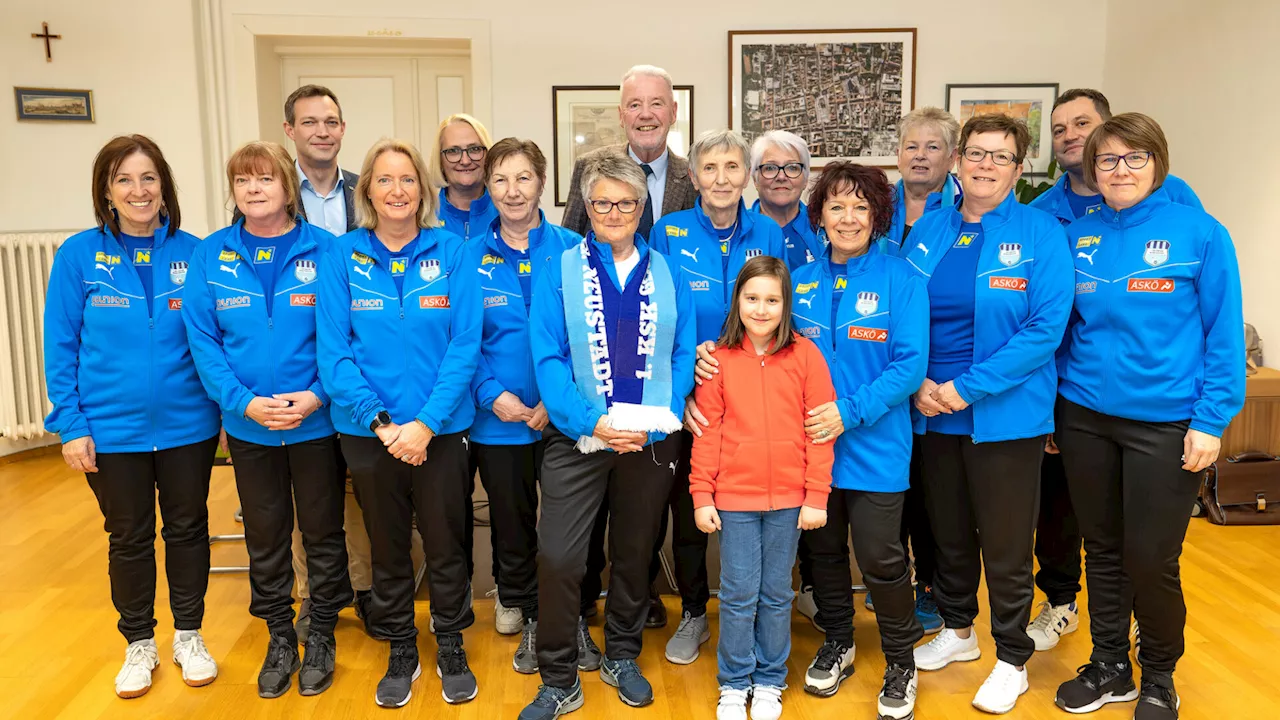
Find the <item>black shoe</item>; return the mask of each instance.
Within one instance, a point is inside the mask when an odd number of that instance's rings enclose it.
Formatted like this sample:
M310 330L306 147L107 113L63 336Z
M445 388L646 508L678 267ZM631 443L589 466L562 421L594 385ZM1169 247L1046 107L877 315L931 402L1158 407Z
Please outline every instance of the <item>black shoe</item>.
M599 669L602 662L602 653L591 637L585 619L581 617L578 622L577 636L578 656L578 668L582 671L594 671Z
M593 602L586 606L582 609L581 616L589 619L597 616L598 612L597 603L593 601Z
M336 643L334 635L318 632L311 634L305 646L304 659L298 677L300 695L307 696L317 695L328 689L332 684L335 667Z
M1077 668L1077 677L1061 684L1056 695L1055 704L1062 709L1072 713L1086 713L1096 711L1108 703L1133 701L1139 696L1132 675L1132 667L1128 662L1118 663L1092 662Z
M561 688L544 685L540 686L535 699L520 712L518 720L554 720L560 716L581 708L584 700L580 680L575 678L574 685L570 688Z
M301 665L297 648L297 637L293 632L271 635L266 656L258 677L258 695L263 698L278 698L290 689L293 673L297 672Z
M1176 720L1179 716L1180 698L1175 690L1171 676L1154 674L1143 672L1140 694L1134 716L1134 720Z
M418 651L414 641L392 643L387 672L377 686L375 700L378 705L384 707L402 707L411 699L411 684L418 679L421 673Z
M654 594L650 599L648 612L645 623L645 628L664 628L667 624L667 611L660 597Z
M310 598L304 598L300 604L297 618L295 622L295 631L299 642L305 645L308 640L310 628L312 605Z
M445 701L452 704L467 702L475 698L478 692L477 681L468 664L461 635L438 637L437 673L442 683L442 695Z
M374 630L371 624L370 615L370 606L372 602L372 590L365 590L363 591L356 591L354 596L353 605L357 618L361 620L366 633L370 638L379 639Z

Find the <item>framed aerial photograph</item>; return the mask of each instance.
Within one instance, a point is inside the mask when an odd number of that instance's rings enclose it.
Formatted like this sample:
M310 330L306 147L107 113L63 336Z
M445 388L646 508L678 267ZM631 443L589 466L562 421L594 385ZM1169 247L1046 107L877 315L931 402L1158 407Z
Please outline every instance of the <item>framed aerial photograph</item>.
M14 87L15 104L18 121L94 122L94 114L92 90L53 89Z
M916 28L898 29L802 30L750 30L729 32L729 127L740 131L750 144L758 135L771 130L788 130L807 140L815 169L836 158L885 167L895 167L900 118L915 107Z
M621 100L619 85L609 86L553 86L553 165L555 200L556 206L565 206L569 193L569 185L575 163L584 154L601 147L626 143L626 135L622 126L618 110ZM674 92L677 108L677 116L668 136L668 147L676 154L686 158L692 141L694 90L692 85L675 85Z
M1051 110L1059 91L1057 82L1040 84L947 84L946 89L946 108L962 125L976 114L1002 114L1022 120L1027 124L1032 138L1023 171L1035 175L1046 175L1052 156Z

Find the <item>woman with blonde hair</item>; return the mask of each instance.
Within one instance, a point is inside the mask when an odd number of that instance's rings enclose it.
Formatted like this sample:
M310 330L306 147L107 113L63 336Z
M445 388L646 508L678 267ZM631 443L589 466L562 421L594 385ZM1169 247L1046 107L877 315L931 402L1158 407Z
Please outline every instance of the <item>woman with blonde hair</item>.
M485 161L488 150L493 144L489 132L479 120L465 113L457 113L445 118L438 127L435 151L429 159L429 177L432 185L439 188L438 212L443 227L468 242L485 234L498 213L485 185Z

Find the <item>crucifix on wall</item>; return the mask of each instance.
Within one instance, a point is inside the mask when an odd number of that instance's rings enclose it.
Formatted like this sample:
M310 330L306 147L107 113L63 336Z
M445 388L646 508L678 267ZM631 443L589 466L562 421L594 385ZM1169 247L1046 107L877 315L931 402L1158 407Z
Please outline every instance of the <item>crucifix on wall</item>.
M45 45L47 62L52 62L51 47L50 41L53 39L61 39L61 34L49 34L49 27L47 22L42 22L42 33L32 33L31 36L34 39L43 39Z

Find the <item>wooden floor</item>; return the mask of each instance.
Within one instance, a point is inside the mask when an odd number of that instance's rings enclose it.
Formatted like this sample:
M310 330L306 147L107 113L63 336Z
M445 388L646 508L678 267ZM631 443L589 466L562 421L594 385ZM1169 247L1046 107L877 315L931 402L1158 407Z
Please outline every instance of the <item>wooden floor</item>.
M156 615L162 662L149 695L128 702L114 697L113 682L125 649L108 593L106 538L97 506L83 478L68 471L56 455L0 465L0 718L85 720L95 718L349 719L397 716L374 706L374 689L385 668L387 647L364 636L350 610L344 611L337 632L339 673L332 689L315 698L302 698L294 692L270 702L256 697L255 679L267 642L265 627L247 613L249 591L245 575L214 575L209 585L204 635L221 671L216 683L201 689L188 688L167 658L172 632L162 569ZM1194 519L1181 563L1188 609L1187 652L1175 677L1183 697L1183 719L1243 720L1279 718L1277 654L1280 649L1280 528L1221 528ZM438 678L428 670L415 685L413 698L402 717L513 719L538 689L538 677L515 674L509 663L519 637L499 637L492 629L492 600L477 601L477 624L465 633L466 648L480 684L480 695L470 704L449 707L440 699ZM636 710L623 706L594 673L583 676L587 705L570 717L663 720L712 720L717 696L713 602L713 638L693 666L676 666L663 660L662 648L672 628L646 631L641 667L654 685L657 699L651 707ZM810 698L801 689L801 676L822 638L802 617L795 620L789 689L784 695L784 717L799 720L873 718L883 665L873 614L859 611L856 621L858 649L857 674L831 699ZM973 694L995 661L985 614L978 620L983 659L922 676L916 716L922 720L986 717L969 705ZM1031 687L1009 718L1066 718L1052 703L1054 691L1089 655L1087 624L1082 620L1080 631L1067 637L1054 651L1038 654L1029 664ZM216 469L210 501L212 533L234 532L235 493L228 469ZM243 547L214 547L214 564L244 562ZM1098 718L1131 718L1134 705L1124 703L1093 714ZM425 660L434 654L434 641L424 632L419 644ZM426 603L419 603L418 618L425 630ZM666 599L670 614L678 613L678 599ZM598 618L591 632L603 644Z

